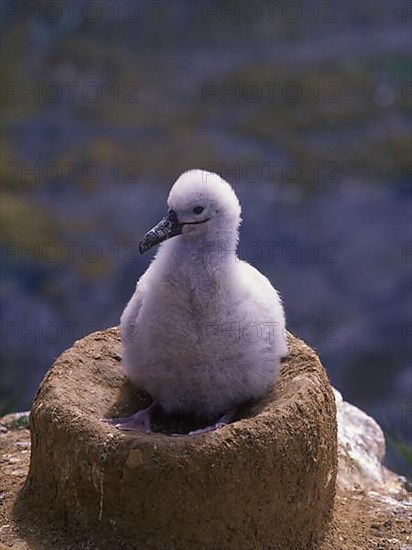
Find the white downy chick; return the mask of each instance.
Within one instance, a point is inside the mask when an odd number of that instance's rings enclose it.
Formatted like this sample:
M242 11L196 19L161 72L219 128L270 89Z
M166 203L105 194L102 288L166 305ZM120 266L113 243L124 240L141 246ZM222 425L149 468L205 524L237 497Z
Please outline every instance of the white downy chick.
M145 235L140 244L141 253L162 242L152 263L139 280L134 293L122 315L120 326L123 350L122 365L127 376L133 384L149 393L154 401L150 407L128 418L112 419L111 423L121 429L151 432L150 416L156 406L168 413L180 413L214 421L213 425L190 433L195 434L216 429L234 419L239 406L248 401L262 397L272 386L280 367L281 358L287 354L284 311L278 294L266 277L248 263L239 259L236 253L241 210L239 202L231 186L216 174L199 170L190 170L179 177L169 193L167 216Z

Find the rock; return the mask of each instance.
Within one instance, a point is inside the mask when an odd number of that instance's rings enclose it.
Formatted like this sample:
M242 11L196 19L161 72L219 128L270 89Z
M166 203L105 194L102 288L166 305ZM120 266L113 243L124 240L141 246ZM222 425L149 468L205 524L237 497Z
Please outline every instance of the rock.
M333 388L335 396L337 409L338 437L338 471L337 482L343 488L352 488L356 485L365 490L388 491L398 493L404 479L387 469L382 465L385 455L385 438L382 430L375 420L364 412L353 405L344 401L339 391Z
M167 434L176 430L184 431L195 427L190 423L158 417L154 423L155 433L150 435L123 433L102 423L100 418L131 413L150 402L147 395L134 389L123 376L118 359L120 344L117 328L87 336L60 356L46 376L34 401L31 416L32 454L28 478L18 500L16 509L20 517L34 516L37 522L61 526L69 536L75 534L101 549L106 548L246 548L307 549L315 547L324 535L332 515L337 467L337 433L335 400L326 374L315 353L300 340L289 335L290 354L283 363L280 375L274 389L264 400L245 409L242 419L218 431L195 437L171 437Z
M16 429L27 428L29 424L29 411L19 412L11 413L2 417L0 420L0 429L4 432L5 430L12 429L10 430Z

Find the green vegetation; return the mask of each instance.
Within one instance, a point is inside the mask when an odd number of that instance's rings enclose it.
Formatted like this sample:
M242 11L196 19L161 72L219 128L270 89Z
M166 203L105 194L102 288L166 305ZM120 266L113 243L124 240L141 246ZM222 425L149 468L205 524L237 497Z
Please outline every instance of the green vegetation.
M10 430L15 430L23 428L28 428L29 426L29 417L28 415L24 415L19 417L12 420L8 426Z
M409 469L409 473L408 480L412 482L412 449L411 442L407 442L398 432L396 435L385 434L386 439L387 443L396 453L403 461L405 461Z

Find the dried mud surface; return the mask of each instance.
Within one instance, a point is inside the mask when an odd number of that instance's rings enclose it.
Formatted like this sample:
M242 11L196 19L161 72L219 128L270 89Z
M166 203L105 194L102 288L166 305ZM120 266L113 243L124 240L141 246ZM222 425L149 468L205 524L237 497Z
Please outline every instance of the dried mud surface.
M333 521L324 541L318 546L318 550L412 550L412 519L409 512L401 506L389 508L382 499L373 498L355 487L353 490L338 490L335 499L335 508ZM2 431L0 435L0 548L19 550L97 550L97 546L90 546L88 542L80 538L69 541L52 525L46 530L29 522L16 523L13 512L16 496L21 489L28 472L30 456L30 434L28 429Z
M260 548L400 548L402 531L410 528L402 514L386 517L379 523L379 506L355 490L337 495L334 519L324 541L320 542L328 527L333 504L336 469L336 438L335 403L327 377L314 352L292 336L289 342L290 352L273 392L257 404L250 404L237 422L217 432L196 437L171 438L168 434L177 431L184 432L197 426L187 420L156 418L155 435L121 433L99 421L103 417L129 414L149 403L151 399L127 383L120 369L120 347L117 329L111 329L90 336L78 342L58 359L46 377L35 399L31 421L33 455L28 480L22 489L29 463L28 430L7 430L2 435L3 471L1 515L5 522L0 531L0 540L6 547L42 549L87 548L169 548ZM373 510L373 522L366 518Z

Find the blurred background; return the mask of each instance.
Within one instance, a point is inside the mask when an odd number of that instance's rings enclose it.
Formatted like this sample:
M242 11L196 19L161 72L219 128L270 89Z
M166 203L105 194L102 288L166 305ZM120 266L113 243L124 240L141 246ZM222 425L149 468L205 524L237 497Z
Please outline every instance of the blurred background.
M115 325L139 278L154 254L138 255L137 245L142 235L165 213L167 193L180 173L194 167L218 172L234 186L244 208L239 254L267 275L283 296L289 329L317 350L332 382L348 400L373 416L385 430L388 442L387 465L406 475L411 472L408 463L412 414L411 191L412 183L411 132L411 42L412 2L374 0L318 2L214 1L30 1L2 1L1 227L2 231L1 328L1 413L28 409L38 386L55 357L87 333Z

